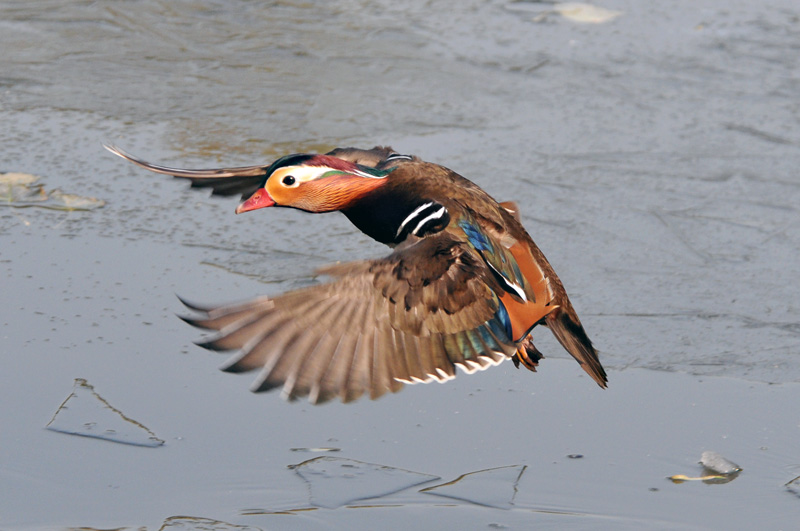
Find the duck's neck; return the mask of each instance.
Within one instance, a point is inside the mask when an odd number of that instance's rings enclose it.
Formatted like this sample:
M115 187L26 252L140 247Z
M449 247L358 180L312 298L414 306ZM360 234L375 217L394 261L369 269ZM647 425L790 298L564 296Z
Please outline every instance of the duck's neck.
M378 241L391 246L399 244L411 235L420 237L440 231L449 224L450 215L447 209L442 203L426 197L397 190L377 190L372 194L363 198L350 208L342 211L355 226L365 234Z

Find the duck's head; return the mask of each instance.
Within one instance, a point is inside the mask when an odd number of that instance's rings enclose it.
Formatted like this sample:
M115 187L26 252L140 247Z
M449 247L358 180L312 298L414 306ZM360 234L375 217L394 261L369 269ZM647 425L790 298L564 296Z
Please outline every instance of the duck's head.
M276 206L290 207L312 212L326 212L346 209L363 197L386 183L386 177L392 170L378 170L327 155L296 154L283 157L271 165L265 173L266 177L260 188L236 208L237 214L261 208Z

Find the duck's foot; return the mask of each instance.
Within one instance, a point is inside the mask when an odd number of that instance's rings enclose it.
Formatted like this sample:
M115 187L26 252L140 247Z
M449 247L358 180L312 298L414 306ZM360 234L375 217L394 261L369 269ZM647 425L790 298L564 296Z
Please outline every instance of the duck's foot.
M534 346L531 336L527 336L519 345L517 351L511 358L516 368L518 368L522 365L535 373L539 360L543 359L544 355Z

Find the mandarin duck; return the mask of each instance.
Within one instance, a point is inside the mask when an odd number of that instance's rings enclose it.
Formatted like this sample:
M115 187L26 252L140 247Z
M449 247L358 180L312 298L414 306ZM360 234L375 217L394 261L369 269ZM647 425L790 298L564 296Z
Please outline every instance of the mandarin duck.
M602 389L607 386L607 376L557 274L520 223L519 211L514 203L499 203L471 181L442 166L380 146L372 149L338 148L326 154L291 154L268 165L200 170L171 168L145 162L115 147L105 146L109 151L145 169L189 180L192 187L212 189L212 195L241 195L244 200L236 210L237 214L267 207L290 207L314 213L340 211L364 234L394 249L384 258L333 265L318 271L334 280L272 297L266 296L239 303L220 306L203 306L181 301L200 316L182 318L193 326L218 332L197 345L216 351L238 351L221 369L231 372L260 371L251 389L256 392L282 387L282 396L289 400L306 395L311 403L321 403L336 397L347 403L367 393L373 399L401 389L404 383L444 382L455 377L457 365L468 374L510 360L535 372L542 355L533 344L531 333L536 325L544 325Z

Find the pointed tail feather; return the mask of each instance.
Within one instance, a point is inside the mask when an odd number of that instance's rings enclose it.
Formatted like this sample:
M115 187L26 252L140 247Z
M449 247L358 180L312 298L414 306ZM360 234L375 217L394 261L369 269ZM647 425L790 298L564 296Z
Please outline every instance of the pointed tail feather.
M597 353L579 321L573 320L567 312L561 311L556 311L549 314L546 318L546 323L559 342L578 362L587 373L603 388L607 388L607 375L598 358Z

